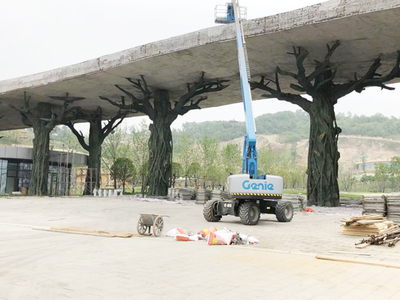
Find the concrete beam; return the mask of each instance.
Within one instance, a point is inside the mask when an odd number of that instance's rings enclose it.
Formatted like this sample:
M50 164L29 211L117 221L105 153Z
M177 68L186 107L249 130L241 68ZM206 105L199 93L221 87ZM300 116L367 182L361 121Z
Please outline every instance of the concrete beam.
M240 102L241 98L234 28L233 24L214 27L133 48L77 64L41 73L0 82L0 103L3 117L0 121L0 130L24 127L17 112L9 108L8 103L22 106L24 90L32 96L32 103L43 101L60 105L59 101L50 99L49 96L63 96L67 92L72 96L81 96L87 98L74 104L86 109L94 109L99 106L103 107L106 118L115 114L115 108L97 97L102 96L117 99L122 95L113 85L129 86L126 77L137 78L143 74L151 88L170 90L171 100L185 92L186 83L196 81L202 71L206 72L206 78L231 79L230 87L218 93L208 95L210 99L201 103L202 108L220 106ZM295 63L294 57L286 53L292 51L292 46L304 46L310 53L305 62L306 69L311 73L315 67L314 59L322 60L326 53L326 45L338 40L342 43L330 61L340 65L337 77L338 82L345 82L353 78L355 72L361 75L366 71L375 58L382 54L382 66L379 70L383 74L392 68L395 61L396 52L400 49L400 0L333 0L293 11L248 21L244 23L251 73L256 79L259 74L273 79L274 68L279 65L283 70L294 71ZM282 77L281 84L284 89L288 90L290 79ZM259 98L261 93L253 93L253 99Z

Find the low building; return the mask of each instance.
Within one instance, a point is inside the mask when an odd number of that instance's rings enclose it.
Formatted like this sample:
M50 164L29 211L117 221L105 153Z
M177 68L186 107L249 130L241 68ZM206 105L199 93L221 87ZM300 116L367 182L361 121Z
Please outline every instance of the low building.
M27 147L7 146L0 146L0 194L11 194L16 192L27 193L31 176L32 166L32 148ZM68 195L71 184L71 171L73 166L82 168L87 167L87 162L88 156L84 154L59 151L50 151L49 162L48 191L50 195Z

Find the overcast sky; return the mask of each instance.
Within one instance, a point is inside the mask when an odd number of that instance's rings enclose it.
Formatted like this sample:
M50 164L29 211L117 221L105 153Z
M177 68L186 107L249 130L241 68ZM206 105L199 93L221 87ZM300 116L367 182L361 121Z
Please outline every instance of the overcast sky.
M148 43L214 26L214 7L218 4L224 4L227 0L107 0L0 0L0 80L24 76L73 64ZM382 91L377 88L371 88L361 94L353 93L341 99L335 107L337 112L368 115L379 113L389 116L400 117L400 84L397 91ZM249 19L265 16L292 10L321 2L314 0L284 0L278 1L256 0L240 0L240 6L246 6ZM174 122L173 127L178 129L183 122L214 120L233 120L244 121L243 105L239 103L223 108L213 108L189 112ZM298 110L297 106L276 100L253 101L254 116L285 110ZM137 124L140 118L130 118L129 124Z

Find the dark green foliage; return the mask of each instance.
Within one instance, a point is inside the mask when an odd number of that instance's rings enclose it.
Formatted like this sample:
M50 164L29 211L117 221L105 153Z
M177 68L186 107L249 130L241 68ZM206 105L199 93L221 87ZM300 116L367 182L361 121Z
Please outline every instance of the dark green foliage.
M110 174L112 179L121 181L123 186L123 192L125 192L125 185L128 180L133 180L136 174L136 171L134 166L132 162L129 158L117 158L110 170Z
M287 111L270 114L265 114L260 116L256 118L257 134L277 134L281 135L281 142L286 143L293 143L299 141L299 140L308 138L309 132L309 118L308 114L300 110L294 112Z
M400 119L393 117L386 117L379 113L372 116L345 115L340 113L336 115L338 124L339 124L343 131L342 134L349 135L358 135L378 137L394 138L399 139L400 137Z
M244 136L246 131L244 122L232 121L206 121L208 122L194 123L196 122L184 123L182 127L182 131L178 131L174 132L175 143L179 140L181 135L185 132L193 139L200 140L206 135L212 138L223 141L227 141L232 140L236 138Z
M174 188L175 186L176 180L180 178L183 174L184 173L181 164L177 163L178 162L173 162L172 165L172 170L170 180L170 186Z

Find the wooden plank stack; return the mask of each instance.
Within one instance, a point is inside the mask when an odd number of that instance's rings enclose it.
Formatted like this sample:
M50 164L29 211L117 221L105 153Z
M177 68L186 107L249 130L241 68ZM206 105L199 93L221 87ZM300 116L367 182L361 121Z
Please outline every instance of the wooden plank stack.
M199 204L203 204L208 200L206 196L206 191L203 189L198 189L197 192L196 199L196 203Z
M366 215L348 218L343 219L341 220L342 224L342 234L346 235L367 236L374 235L378 235L395 225L394 224L393 221L389 221L386 217L384 217L379 214L369 214L371 215Z
M386 199L385 195L380 197L363 197L363 214L378 214L381 216L386 216L387 211L386 204Z
M396 222L400 222L400 195L388 195L386 196L387 210L387 215L388 219L392 220Z

